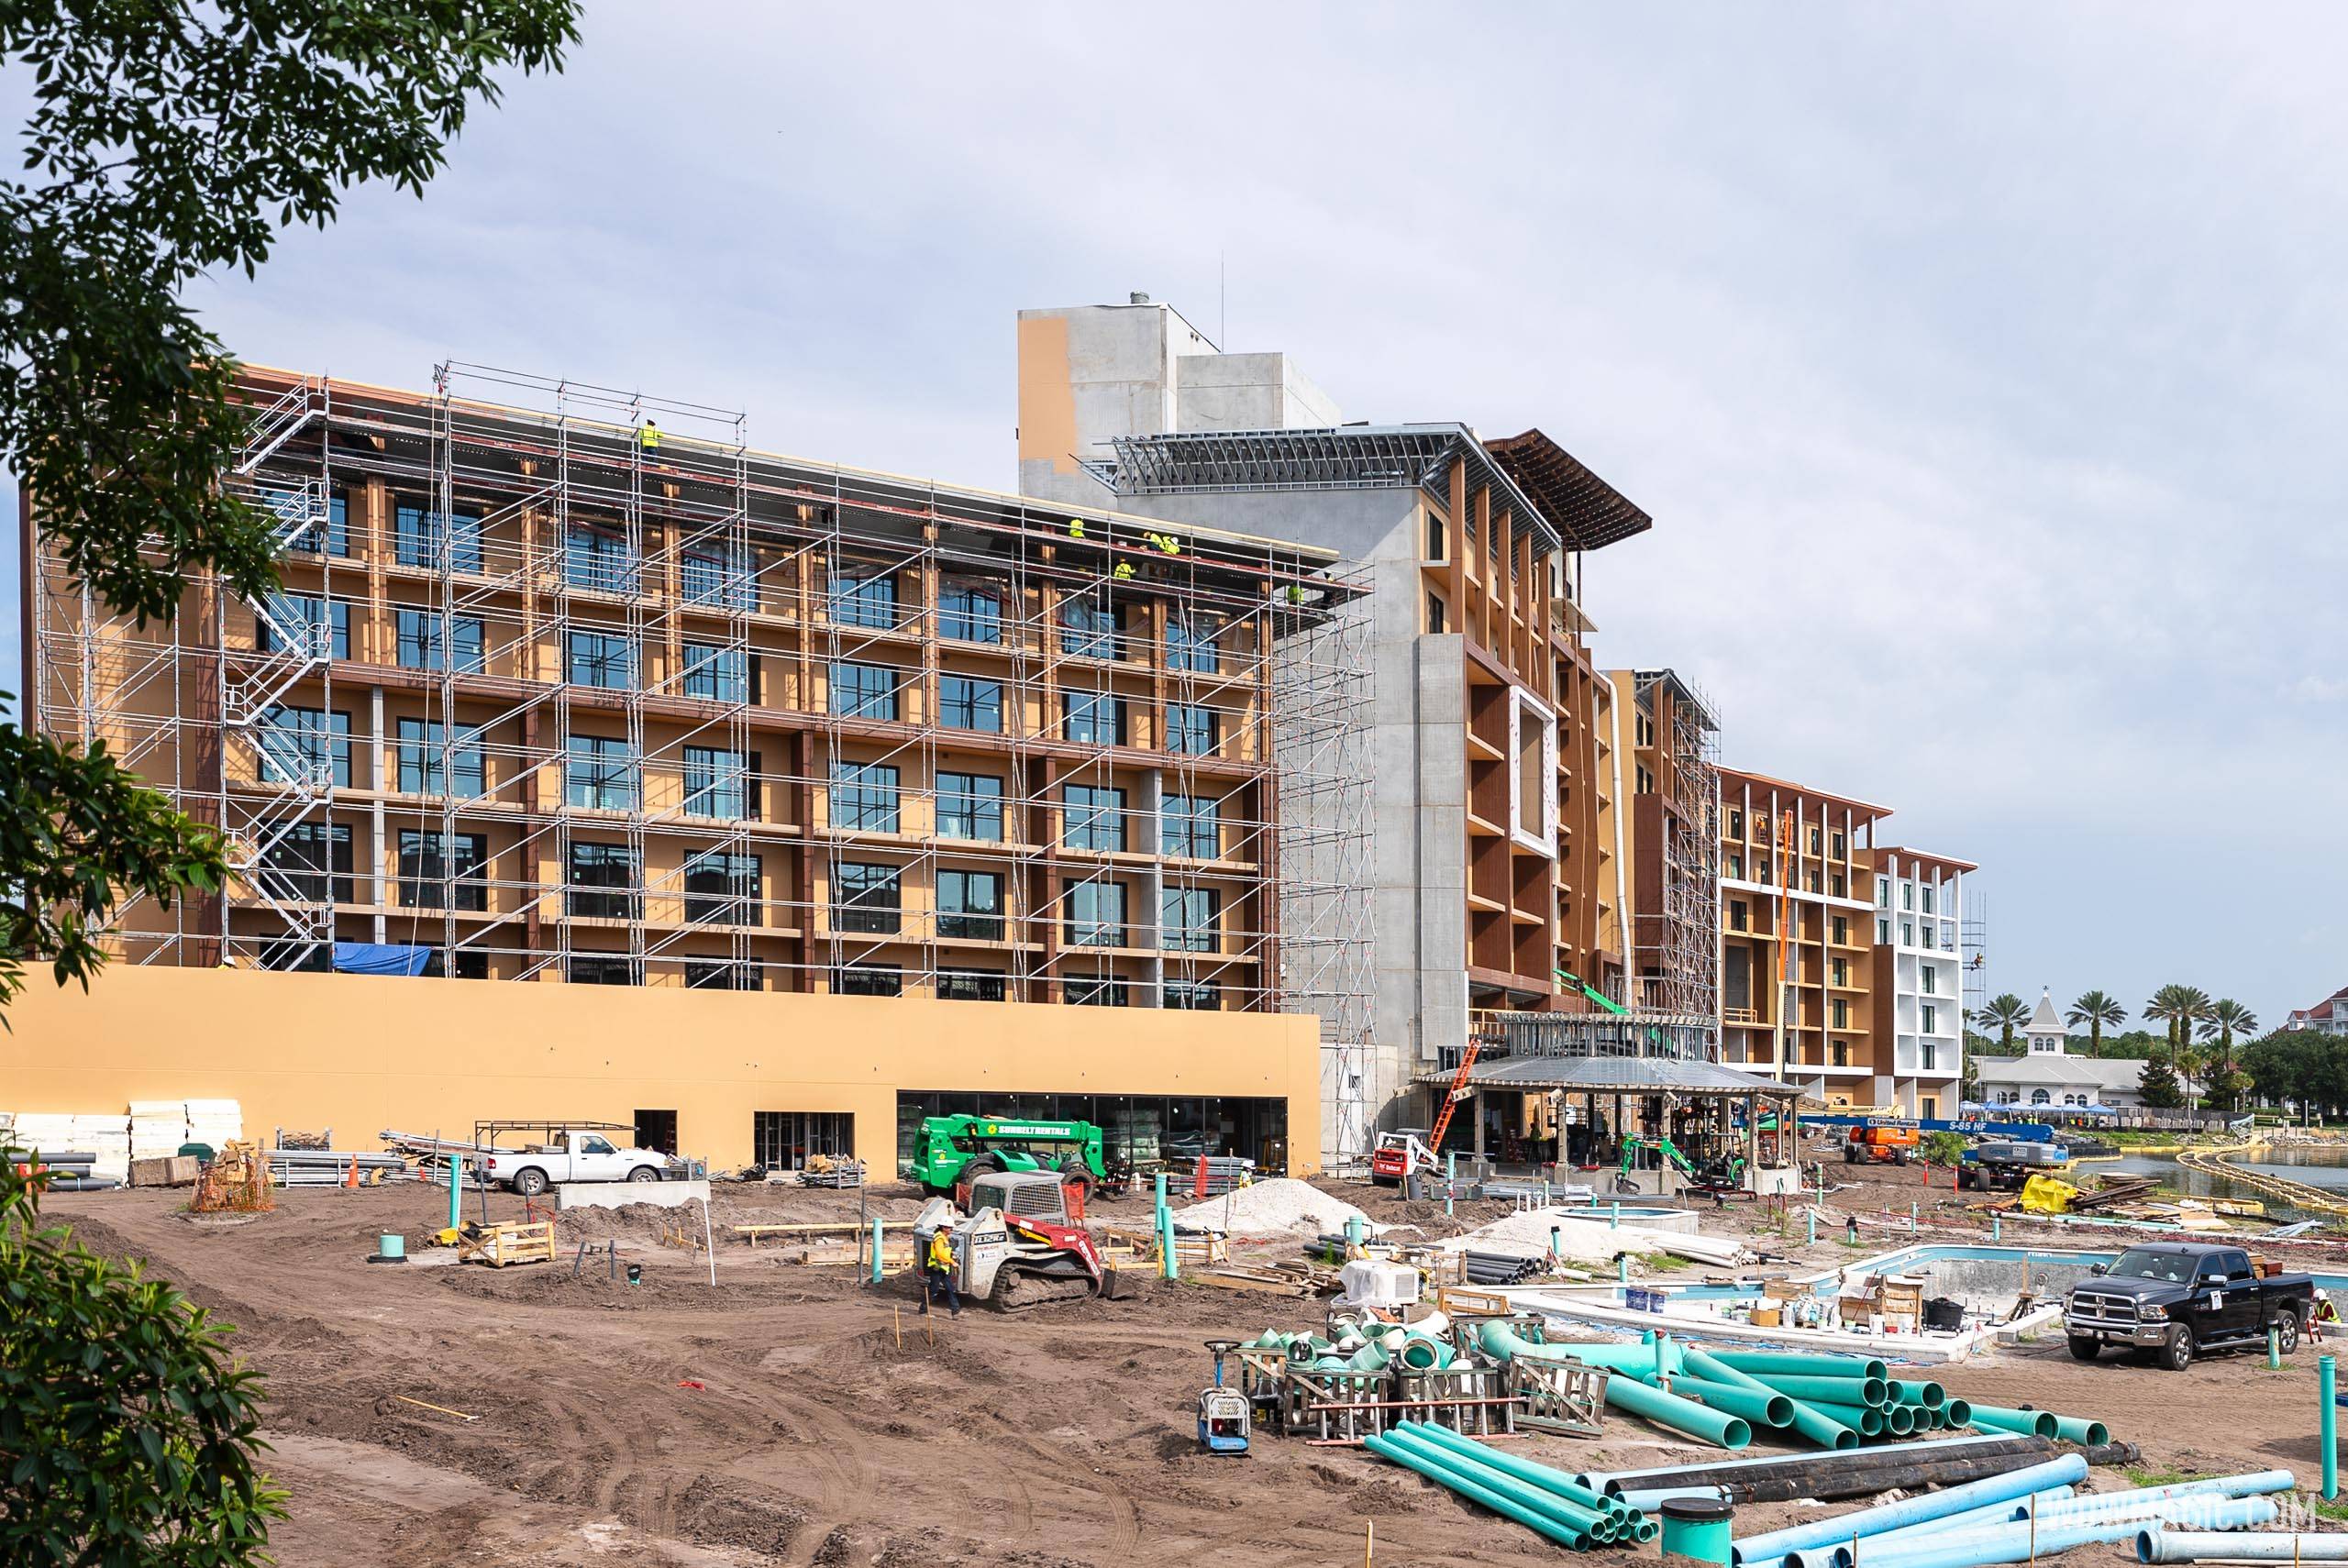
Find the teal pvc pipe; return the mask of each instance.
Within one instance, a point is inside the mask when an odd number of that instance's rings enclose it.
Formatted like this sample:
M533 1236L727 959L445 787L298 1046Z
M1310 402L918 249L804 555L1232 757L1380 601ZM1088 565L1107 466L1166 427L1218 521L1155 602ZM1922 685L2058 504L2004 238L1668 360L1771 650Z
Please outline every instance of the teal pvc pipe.
M2110 1433L2105 1424L2099 1421L2057 1415L2055 1436L2061 1440L2086 1446L2099 1446L2110 1441Z
M451 1152L449 1156L449 1211L448 1225L449 1229L458 1229L461 1224L461 1183L462 1157Z
M1416 1372L1450 1366L1453 1357L1449 1346L1425 1336L1414 1334L1407 1339L1399 1354L1399 1361L1406 1368Z
M2338 1491L2337 1419L2335 1357L2326 1354L2319 1358L2318 1370L2320 1402L2320 1441L2321 1454L2321 1496L2328 1500L2335 1499Z
M1793 1419L1794 1401L1783 1394L1769 1394L1737 1386L1686 1375L1671 1380L1671 1391L1744 1419L1753 1425L1778 1428L1790 1427Z
M1972 1423L1975 1427L2054 1439L2057 1435L2059 1419L2050 1412L2006 1408L1970 1403Z
M1968 1401L1959 1398L1950 1398L1940 1408L1946 1428L1950 1430L1961 1429L1972 1425L1972 1408Z
M1856 1447L1863 1434L1857 1430L1828 1417L1798 1397L1789 1395L1793 1402L1791 1427L1804 1437L1834 1450ZM1700 1376L1764 1392L1778 1391L1752 1373L1733 1366L1711 1353L1692 1348L1685 1353L1687 1364Z
M1751 1441L1751 1427L1744 1419L1715 1410L1624 1376L1611 1376L1606 1381L1606 1402L1684 1434L1701 1438L1731 1451L1745 1448Z
M1441 1463L1425 1451L1413 1448L1385 1434L1373 1434L1365 1440L1365 1446L1371 1452L1531 1529L1548 1539L1578 1551L1590 1544L1589 1532L1562 1523L1551 1516L1538 1512Z
M1916 1408L1903 1405L1891 1405L1884 1408L1885 1430L1891 1435L1905 1437L1912 1434L1917 1430Z
M1799 1400L1870 1406L1877 1406L1888 1403L1888 1385L1884 1380L1805 1376L1793 1375L1752 1374L1768 1386Z
M1955 1514L1987 1504L2017 1499L2053 1485L2078 1484L2088 1477L2088 1465L2082 1456L2072 1452L2053 1460L1937 1491L1922 1493L1895 1502L1804 1523L1749 1538L1736 1546L1739 1563L1773 1562L1799 1548L1840 1542Z
M1874 1378L1879 1380L1888 1378L1888 1364L1880 1359L1827 1354L1722 1351L1716 1353L1720 1360L1743 1371L1762 1375L1781 1373L1792 1375Z
M870 1221L870 1249L871 1254L870 1279L873 1284L880 1284L883 1279L882 1246L883 1230L883 1221L877 1218Z
M1727 1508L1712 1506L1704 1510L1718 1517L1685 1519L1667 1508L1661 1517L1662 1551L1667 1559L1677 1557L1724 1565L1729 1561L1731 1543L1731 1514Z
M1353 1370L1369 1372L1383 1370L1389 1364L1389 1355L1382 1343L1373 1341L1365 1344L1351 1356L1348 1364Z
M1172 1281L1179 1279L1179 1263L1174 1226L1170 1209L1161 1206L1158 1210L1159 1238L1162 1264L1162 1275L1166 1280Z
M1888 1399L1895 1402L1934 1408L1944 1405L1947 1397L1943 1386L1935 1382L1911 1382L1895 1380L1887 1385Z
M1387 1434L1433 1460L1522 1504L1593 1536L1611 1529L1616 1516L1566 1497L1514 1475L1491 1463L1482 1455L1465 1453L1430 1440L1423 1430L1396 1427Z
M1580 1485L1565 1473L1513 1454L1507 1453L1445 1428L1422 1422L1403 1421L1392 1429L1481 1462L1584 1508L1608 1518L1622 1518L1634 1511L1623 1501Z
M1810 1408L1830 1419L1857 1431L1865 1438L1883 1435L1887 1430L1885 1412L1881 1407L1856 1407L1819 1402L1811 1404Z
M1546 1345L1522 1338L1504 1322L1493 1321L1483 1324L1478 1331L1478 1342L1486 1353L1502 1363L1521 1353L1541 1359L1567 1359L1641 1376L1656 1374L1659 1350L1652 1342L1634 1345L1589 1344Z

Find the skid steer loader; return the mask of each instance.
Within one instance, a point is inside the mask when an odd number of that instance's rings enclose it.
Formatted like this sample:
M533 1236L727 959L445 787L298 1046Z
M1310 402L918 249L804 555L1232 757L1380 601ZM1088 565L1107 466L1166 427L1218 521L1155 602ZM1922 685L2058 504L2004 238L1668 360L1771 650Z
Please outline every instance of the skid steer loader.
M971 1187L971 1209L966 1214L945 1198L932 1198L914 1222L916 1256L925 1255L932 1235L945 1228L954 1252L957 1288L1001 1311L1017 1311L1058 1301L1117 1295L1116 1272L1106 1265L1090 1234L1071 1219L1064 1186L1057 1173L991 1173L978 1178Z

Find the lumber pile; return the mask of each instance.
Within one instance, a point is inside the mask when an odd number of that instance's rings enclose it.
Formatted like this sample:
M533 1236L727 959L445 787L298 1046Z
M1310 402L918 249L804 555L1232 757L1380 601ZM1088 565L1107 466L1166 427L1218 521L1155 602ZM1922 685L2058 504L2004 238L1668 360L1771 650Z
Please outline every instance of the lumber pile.
M467 1225L460 1233L457 1243L459 1262L476 1261L493 1267L553 1261L552 1221L529 1223L501 1221L485 1226Z
M2070 1211L2075 1213L2092 1212L2132 1203L2150 1197L2159 1185L2155 1178L2137 1176L2121 1177L2103 1177L2096 1190L2080 1193L2070 1201Z

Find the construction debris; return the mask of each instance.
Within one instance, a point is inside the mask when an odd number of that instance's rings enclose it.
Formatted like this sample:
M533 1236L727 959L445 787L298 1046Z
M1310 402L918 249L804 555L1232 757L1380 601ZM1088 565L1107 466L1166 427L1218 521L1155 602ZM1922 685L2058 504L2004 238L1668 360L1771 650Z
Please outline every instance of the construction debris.
M1269 1236L1291 1233L1306 1235L1346 1231L1349 1222L1360 1221L1370 1233L1377 1231L1361 1209L1301 1180L1280 1177L1256 1182L1173 1212L1177 1230L1196 1232L1211 1231L1234 1236Z

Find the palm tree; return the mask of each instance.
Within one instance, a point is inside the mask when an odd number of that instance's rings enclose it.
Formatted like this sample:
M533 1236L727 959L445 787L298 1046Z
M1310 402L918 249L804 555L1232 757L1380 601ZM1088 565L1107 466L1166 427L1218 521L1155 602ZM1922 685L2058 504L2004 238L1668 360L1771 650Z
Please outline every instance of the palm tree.
M1999 1030L2001 1050L2011 1053L2015 1031L2028 1021L2032 1010L2021 998L2011 993L2003 993L1990 1000L1974 1015L1976 1024L1986 1032L1992 1029Z
M2215 1037L2210 1055L2213 1077L2230 1081L2234 1072L2234 1045L2237 1033L2247 1036L2255 1033L2259 1023L2252 1010L2230 997L2211 1002L2199 1024L2205 1041ZM2229 1084L2228 1111L2235 1110L2234 1096Z
M2209 1012L2211 1003L2206 992L2190 986L2173 984L2161 987L2143 1008L2143 1018L2164 1021L2166 1028L2168 1058L2185 1080L2189 1101L2191 1062L2189 1048L2194 1028Z
M2106 1027L2116 1028L2127 1021L2127 1010L2116 999L2099 989L2091 989L2076 999L2065 1015L2066 1025L2076 1026L2085 1022L2090 1032L2090 1057L2099 1057L2102 1033Z

